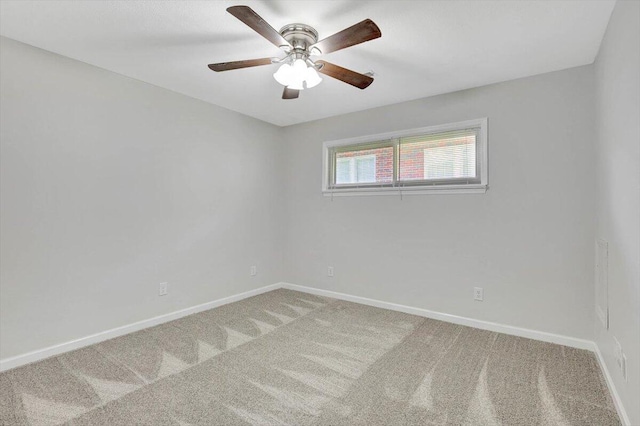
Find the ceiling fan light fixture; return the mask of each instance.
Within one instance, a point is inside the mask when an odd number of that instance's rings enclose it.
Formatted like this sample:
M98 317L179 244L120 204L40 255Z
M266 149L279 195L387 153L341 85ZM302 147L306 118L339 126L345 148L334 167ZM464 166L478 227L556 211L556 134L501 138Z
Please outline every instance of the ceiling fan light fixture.
M303 59L295 59L292 66L292 76L290 82L289 87L293 89L301 90L306 77L307 65Z
M302 59L295 59L292 64L286 63L281 65L277 71L273 75L275 80L280 84L294 90L304 90L304 88L312 88L319 84L322 80L318 74L314 67L308 67L306 61Z
M314 67L308 67L306 70L305 75L306 88L311 88L317 86L321 81L322 83L322 79L319 75Z
M280 84L284 86L288 86L292 82L293 78L293 68L287 63L281 65L277 71L273 75L274 79Z
M294 63L293 61L293 66L294 72L300 75L304 75L303 74L306 70L307 66L304 60L302 59L295 59Z

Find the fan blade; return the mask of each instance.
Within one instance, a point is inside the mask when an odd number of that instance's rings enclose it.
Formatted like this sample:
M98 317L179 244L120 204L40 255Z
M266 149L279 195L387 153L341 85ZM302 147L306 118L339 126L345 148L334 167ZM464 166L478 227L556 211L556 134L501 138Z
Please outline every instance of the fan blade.
M281 34L272 27L265 21L254 11L249 6L234 6L227 8L227 11L241 21L268 40L273 44L278 47L286 46L292 48L291 44L287 40L283 38Z
M218 72L238 69L257 66L267 65L272 64L271 58L262 58L258 59L244 60L239 61L227 62L213 64L209 64L208 67L212 70Z
M319 49L322 54L326 54L371 40L381 37L381 32L377 25L370 19L366 19L361 22L343 30L316 43L309 48L311 49L315 48Z
M299 90L294 89L290 89L287 87L285 87L283 92L282 99L297 99L299 96Z
M323 74L342 81L360 89L365 89L373 82L374 78L350 70L322 60L319 60L314 62L323 66L317 71Z

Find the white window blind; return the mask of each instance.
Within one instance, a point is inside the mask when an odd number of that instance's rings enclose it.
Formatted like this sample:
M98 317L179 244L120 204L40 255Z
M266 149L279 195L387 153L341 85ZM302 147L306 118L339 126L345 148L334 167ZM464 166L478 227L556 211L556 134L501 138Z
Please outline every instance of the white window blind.
M398 182L402 185L414 185L418 184L433 185L438 184L477 183L478 179L477 148L478 128L465 129L400 138L398 143L399 155L398 169L399 167Z
M446 146L424 149L423 154L424 159L423 170L424 179L440 179L470 177L475 177L475 152L469 150L467 145L458 145L454 146Z
M336 184L340 185L345 184L370 183L375 182L376 176L376 155L359 155L359 156L336 158Z
M329 144L325 143L325 156L323 186L324 191L335 193L353 193L361 190L371 192L449 189L470 188L485 191L487 182L486 160L486 119L461 123L383 135L377 140L372 138L362 141L339 141Z
M351 146L337 147L331 150L332 161L330 166L331 170L331 186L335 188L342 187L365 187L389 185L393 183L393 170L394 148L390 140L375 143L361 144Z

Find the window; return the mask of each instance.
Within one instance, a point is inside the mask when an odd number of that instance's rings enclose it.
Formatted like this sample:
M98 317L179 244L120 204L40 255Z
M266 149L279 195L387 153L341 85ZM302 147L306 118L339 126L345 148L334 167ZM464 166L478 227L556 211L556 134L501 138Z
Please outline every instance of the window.
M367 183L376 182L376 155L353 155L351 156L336 156L336 184L346 184Z
M359 195L391 193L464 192L485 192L487 187L487 179L486 118L457 123L388 134L324 143L323 190L326 194L351 195Z
M393 166L394 150L393 145L389 142L372 144L360 144L356 146L335 147L333 152L334 162L332 166L333 186L362 186L384 184L393 182Z

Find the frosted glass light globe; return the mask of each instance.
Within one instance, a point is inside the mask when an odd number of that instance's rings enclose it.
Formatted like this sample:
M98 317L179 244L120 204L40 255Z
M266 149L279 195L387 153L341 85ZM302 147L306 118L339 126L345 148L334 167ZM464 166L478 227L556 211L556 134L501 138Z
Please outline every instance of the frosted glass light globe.
M322 80L322 79L318 74L314 67L308 67L306 71L306 77L305 79L307 88L311 88L317 86Z
M294 73L291 65L284 63L286 64L281 65L277 72L273 74L274 77L277 82L282 85L287 86L292 82Z

